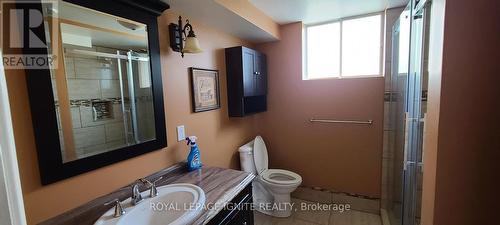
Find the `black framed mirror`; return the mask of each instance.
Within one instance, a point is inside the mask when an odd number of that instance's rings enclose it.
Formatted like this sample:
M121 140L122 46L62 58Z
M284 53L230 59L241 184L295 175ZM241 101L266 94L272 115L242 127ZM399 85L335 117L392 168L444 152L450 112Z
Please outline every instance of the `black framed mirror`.
M157 18L169 5L159 0L136 1L128 0L66 0L39 3L35 6L43 15L43 26L30 30L47 46L43 48L23 48L23 55L44 54L53 59L53 63L47 67L27 70L27 81L42 184L48 184L143 154L163 148L167 146Z

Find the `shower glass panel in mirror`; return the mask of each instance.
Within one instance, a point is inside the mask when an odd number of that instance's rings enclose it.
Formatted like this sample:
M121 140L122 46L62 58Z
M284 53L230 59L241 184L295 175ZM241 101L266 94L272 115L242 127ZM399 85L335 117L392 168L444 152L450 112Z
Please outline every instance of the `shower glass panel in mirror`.
M51 69L52 86L56 108L59 136L63 163L149 141L155 139L155 122L153 100L152 82L148 49L147 25L60 1L58 12L46 11L47 16L53 16L57 14L59 22L59 39L62 43L61 54L64 59L63 68Z

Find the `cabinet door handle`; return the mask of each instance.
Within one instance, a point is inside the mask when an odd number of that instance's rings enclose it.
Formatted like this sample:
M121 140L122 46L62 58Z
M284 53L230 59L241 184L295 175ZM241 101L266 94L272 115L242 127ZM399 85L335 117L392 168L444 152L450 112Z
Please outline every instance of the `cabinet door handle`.
M254 72L255 75L260 75L262 73L258 72Z

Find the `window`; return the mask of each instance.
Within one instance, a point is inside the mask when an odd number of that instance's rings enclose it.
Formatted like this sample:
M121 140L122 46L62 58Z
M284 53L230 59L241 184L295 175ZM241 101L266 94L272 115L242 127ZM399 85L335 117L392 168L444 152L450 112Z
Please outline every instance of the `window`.
M338 77L340 74L340 23L331 23L326 25L312 26L307 28L307 48L308 75L312 78Z
M304 79L336 78L378 76L382 76L382 39L383 31L381 14L343 20L325 24L307 26L305 30L305 64Z

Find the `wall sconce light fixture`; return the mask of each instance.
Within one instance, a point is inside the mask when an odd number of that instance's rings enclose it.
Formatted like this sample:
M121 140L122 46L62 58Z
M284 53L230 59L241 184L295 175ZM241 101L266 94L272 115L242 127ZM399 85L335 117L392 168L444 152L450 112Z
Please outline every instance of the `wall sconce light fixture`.
M185 53L198 53L203 52L199 45L199 43L193 30L192 26L189 22L189 20L186 20L186 24L182 27L182 19L180 15L179 17L178 24L171 23L169 26L170 45L173 51L181 52L181 57L183 57ZM188 32L186 35L186 30Z

